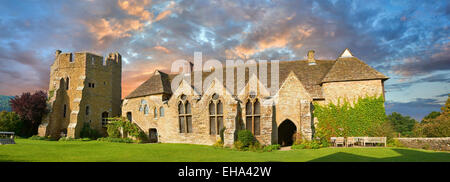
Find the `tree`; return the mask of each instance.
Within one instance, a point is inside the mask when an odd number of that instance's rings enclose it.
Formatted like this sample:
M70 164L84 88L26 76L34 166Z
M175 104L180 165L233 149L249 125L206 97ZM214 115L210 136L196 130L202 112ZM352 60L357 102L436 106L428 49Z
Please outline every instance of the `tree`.
M387 116L388 121L390 122L393 127L394 131L398 132L399 133L404 136L411 136L413 133L414 126L416 125L417 121L409 116L404 116L399 113L395 112L391 113L393 114Z
M0 131L14 132L17 134L21 132L22 128L22 121L17 113L11 112L2 111L1 113L0 111Z
M441 115L441 113L437 111L433 111L430 113L422 119L421 123L425 123L431 119L435 119L437 117Z
M42 91L38 91L33 94L28 92L24 93L20 96L16 96L10 100L10 104L13 112L17 113L23 121L23 128L20 134L25 137L37 134L38 127L41 122L44 115L48 113L46 101L47 99L47 94Z
M424 118L420 124L414 129L414 132L416 136L430 137L450 137L450 98L449 96L445 104L441 109L441 114L440 112L438 116L434 111L425 117Z

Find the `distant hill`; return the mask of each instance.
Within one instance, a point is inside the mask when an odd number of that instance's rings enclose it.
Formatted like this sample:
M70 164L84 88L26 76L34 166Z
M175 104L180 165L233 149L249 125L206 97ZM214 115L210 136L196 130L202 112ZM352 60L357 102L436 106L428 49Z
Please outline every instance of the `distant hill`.
M3 110L7 111L11 111L11 108L9 102L10 99L14 97L12 96L8 96L0 95L0 111L4 111Z

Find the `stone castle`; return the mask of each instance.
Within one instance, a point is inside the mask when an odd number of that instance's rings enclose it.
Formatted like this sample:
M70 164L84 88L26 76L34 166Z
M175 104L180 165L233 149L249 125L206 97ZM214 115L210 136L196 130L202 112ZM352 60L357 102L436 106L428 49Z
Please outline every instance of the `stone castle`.
M274 144L291 145L296 133L307 139L311 139L314 135L314 126L318 122L314 115L313 103L326 104L331 103L337 103L339 99L355 100L359 97L372 96L384 96L384 81L389 78L382 74L352 55L347 48L336 60L315 60L314 51L308 51L308 60L288 61L279 62L279 73L268 72L266 79L270 80L272 74L278 74L279 80L279 88L275 93L265 92L260 83L256 88L250 86L252 82L261 83L258 74L251 76L246 69L244 88L238 91L226 87L227 78L237 80L237 74L232 78L225 77L221 82L217 79L207 80L211 72L202 72L203 83L207 85L205 91L195 90L192 83L183 79L173 92L170 84L179 74L169 74L156 70L147 81L143 83L120 102L120 87L121 63L119 53L111 54L106 60L106 65L101 64L101 57L86 53L76 53L74 63L70 62L72 54L61 54L57 52L56 60L52 68L49 93L51 112L39 129L39 135L57 135L62 132L67 132L67 136L78 137L80 129L84 123L89 123L94 127L104 132L102 121L103 115L112 116L122 115L132 122L137 124L147 135L150 142L203 144L212 145L220 138L220 131L224 130L224 145L232 145L239 130L246 129L252 132L261 144ZM223 75L228 70L223 68ZM68 82L69 88L65 88ZM237 67L233 68L236 72Z
M75 53L62 53L57 49L55 56L55 62L51 65L48 98L48 105L50 112L43 120L38 130L39 135L44 136L59 137L63 134L73 138L79 137L80 132L85 123L89 123L90 127L94 128L102 134L106 134L106 118L114 116L119 116L121 112L121 55L118 53L111 53L104 61L103 57L90 53L81 52Z

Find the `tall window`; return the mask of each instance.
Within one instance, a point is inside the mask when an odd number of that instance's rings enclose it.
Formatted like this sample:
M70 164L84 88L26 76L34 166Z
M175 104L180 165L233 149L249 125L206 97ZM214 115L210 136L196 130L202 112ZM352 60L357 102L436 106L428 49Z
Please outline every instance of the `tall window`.
M154 118L157 118L158 116L157 112L157 108L155 106L154 111Z
M164 117L164 108L161 106L159 110L160 110L159 113L160 113L160 117Z
M192 133L192 118L191 107L190 103L186 100L186 96L184 95L182 95L181 100L178 105L179 119L179 132L182 133Z
M88 106L86 106L86 115L89 115L90 111L90 107Z
M246 129L250 131L255 135L260 135L260 104L257 98L254 102L252 102L249 100L247 101L246 106Z
M144 114L147 115L149 114L149 109L148 105L145 105L144 108Z
M108 111L107 113L106 111L102 113L102 126L105 127L106 127L106 126L108 123Z
M221 101L217 99L219 98L218 97L214 97L215 93L213 96L213 99L210 103L209 105L210 127L210 134L212 135L216 135L220 133L224 126L223 121L223 105Z
M139 107L139 111L142 112L144 111L144 108L147 104L146 100L141 100L140 106Z

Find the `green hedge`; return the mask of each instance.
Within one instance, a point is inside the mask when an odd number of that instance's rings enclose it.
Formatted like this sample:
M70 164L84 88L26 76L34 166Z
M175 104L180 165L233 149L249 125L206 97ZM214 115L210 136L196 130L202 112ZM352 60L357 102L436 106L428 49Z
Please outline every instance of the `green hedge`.
M316 103L314 105L314 117L318 117L318 122L316 130L316 136L322 139L328 140L332 137L364 136L372 136L387 135L380 131L380 127L390 127L384 123L387 123L384 105L384 99L381 97L372 97L358 98L357 102L353 102L353 108L348 101L344 100L342 105L339 100L338 104L331 103L327 105L320 105Z

